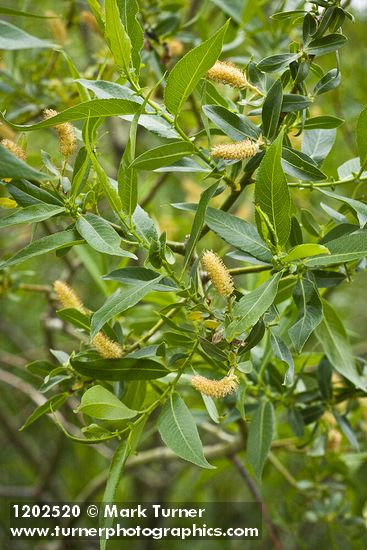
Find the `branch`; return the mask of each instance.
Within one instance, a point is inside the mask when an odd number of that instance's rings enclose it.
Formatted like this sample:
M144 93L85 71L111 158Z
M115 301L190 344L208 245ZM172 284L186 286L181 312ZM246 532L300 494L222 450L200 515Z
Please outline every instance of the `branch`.
M237 455L234 454L231 458L231 460L242 478L244 479L251 493L255 499L255 501L261 504L262 510L263 518L268 530L273 543L276 550L283 550L283 546L281 541L279 538L276 527L273 523L268 511L267 507L262 499L261 495L254 481L250 476L247 470Z

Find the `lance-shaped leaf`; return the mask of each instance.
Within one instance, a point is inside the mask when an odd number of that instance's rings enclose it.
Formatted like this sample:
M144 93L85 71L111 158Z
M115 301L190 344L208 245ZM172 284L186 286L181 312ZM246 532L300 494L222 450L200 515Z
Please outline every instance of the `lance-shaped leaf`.
M173 393L166 402L161 412L158 422L158 427L161 438L166 445L180 457L197 465L204 468L214 468L207 461L203 453L203 449L196 425L190 412L185 403L177 393Z
M116 64L119 69L124 71L125 75L128 75L129 71L129 66L131 58L131 49L132 47L130 39L122 22L117 2L117 0L105 0L105 38L114 57Z
M112 255L137 259L135 255L127 251L121 250L121 239L118 234L107 221L100 217L90 213L86 213L84 216L80 216L77 221L76 226L77 229L80 234L91 247L100 252Z
M120 359L104 359L94 352L89 351L80 353L71 358L70 362L76 371L86 377L99 380L118 381L147 380L157 379L166 376L169 372L163 365L153 359L143 358L124 357Z
M300 53L286 53L284 54L276 54L265 58L260 61L257 66L261 71L268 72L272 72L279 71L287 67L294 61L299 57Z
M134 286L130 286L122 291L118 291L107 299L104 305L94 313L91 323L91 337L95 336L100 329L113 317L120 314L140 301L146 294L152 290L162 277L163 276L158 276L157 278L149 281L140 281Z
M328 248L324 246L319 244L309 243L305 243L297 245L290 250L288 254L284 258L284 262L288 263L296 260L318 255L323 254L331 254Z
M214 64L220 55L224 38L230 21L226 21L228 22L210 38L189 52L177 63L168 76L164 97L166 106L173 115L178 115L189 96L195 88L200 80Z
M331 240L326 243L330 253L327 255L317 256L306 259L304 263L309 267L318 267L335 265L359 259L367 255L367 230L361 229L347 234L335 239Z
M258 479L261 478L262 471L271 447L275 429L275 418L273 406L270 402L262 401L253 416L251 421L247 443L247 458L250 464L251 464Z
M32 35L5 21L0 21L0 50L14 50L31 49L54 48L55 44L45 40L40 39Z
M208 226L224 240L228 243L242 251L250 254L261 261L267 262L271 262L272 258L272 254L260 236L255 226L239 218L221 210L209 207L206 214L206 222Z
M275 137L278 125L280 115L282 107L283 95L283 89L281 81L277 79L268 92L263 105L262 112L262 119L263 133L267 138L271 140Z
M354 210L356 214L361 228L365 226L367 222L367 205L360 201L339 195L329 191L319 189L322 193L336 200L343 202L349 206Z
M50 218L58 214L65 212L65 208L61 206L45 204L35 204L25 208L17 209L5 217L0 220L0 229L7 227L25 223L36 223Z
M304 345L309 337L322 320L322 304L314 278L310 275L307 277L301 277L298 281L293 291L293 299L299 312L298 318L295 324L290 328L288 332L295 349L300 353Z
M281 271L270 278L260 286L251 292L242 297L239 302L236 302L233 308L233 314L236 319L230 323L225 332L227 339L231 340L235 337L254 325L262 316L273 303L277 293L278 285L282 275Z
M331 35L324 36L311 41L306 48L306 52L311 55L324 55L333 52L337 50L346 44L347 38L340 34L329 34Z
M325 130L321 129L316 130L307 130L304 135L304 138L302 144L302 152L311 157L315 161L317 165L321 165L331 150L334 144L336 136L336 129Z
M274 229L277 238L280 245L284 245L287 241L290 233L291 223L290 209L291 201L287 181L283 172L281 164L282 144L283 134L281 133L271 146L267 150L257 172L255 191L255 202L268 217L271 224ZM258 228L261 233L261 223Z
M69 108L52 117L37 123L29 125L22 125L14 124L7 120L6 122L13 127L25 131L31 131L43 128L50 127L69 121L87 119L100 118L130 114L135 114L141 110L141 105L134 101L122 99L95 99L83 102Z
M59 250L63 248L67 248L78 244L82 244L84 241L75 230L67 230L47 236L33 242L15 254L9 259L1 264L0 268L8 267L19 264L31 258L53 251Z
M167 166L175 162L185 156L193 154L195 149L193 144L191 142L181 141L177 141L157 147L145 152L136 158L129 167L141 170L153 170L163 166Z
M228 109L220 105L204 105L203 110L206 116L220 129L233 140L238 141L248 138L257 139L260 134L260 129L245 116L240 114L234 113Z
M337 372L346 378L357 387L367 392L367 380L361 377L357 370L352 349L343 324L333 307L329 302L323 300L323 317L322 321L316 330L316 335L327 357Z
M137 412L128 408L112 393L101 385L95 385L87 390L83 395L80 404L77 409L77 411L97 419L115 421L128 419L136 416Z
M282 338L273 332L271 332L271 343L274 355L281 361L287 364L288 368L284 380L284 384L289 386L293 384L294 378L294 363L292 355L288 347Z
M131 59L136 72L139 74L141 61L140 53L144 44L144 32L138 20L139 6L137 0L117 0L117 5L118 5L122 22L130 38L131 44Z
M14 178L18 180L23 178L33 180L49 180L54 178L49 175L46 175L30 166L18 158L9 151L0 143L0 179L7 178Z
M29 426L43 415L52 413L58 409L70 396L68 393L61 393L54 395L33 411L33 412L27 419L21 427L20 430L23 430Z
M201 231L204 224L205 217L209 201L213 196L218 188L219 182L216 182L202 193L195 216L190 235L189 240L186 246L184 264L182 270L185 271L188 265L195 248L197 242L200 236Z
M325 180L327 177L317 166L311 157L299 151L290 148L284 147L282 153L282 165L284 172L303 181L316 181Z
M134 116L130 129L129 140L125 148L120 164L118 172L118 187L123 209L126 214L131 217L134 212L138 202L138 182L136 170L132 167L130 167L135 155L135 151L137 128L139 117L139 113Z

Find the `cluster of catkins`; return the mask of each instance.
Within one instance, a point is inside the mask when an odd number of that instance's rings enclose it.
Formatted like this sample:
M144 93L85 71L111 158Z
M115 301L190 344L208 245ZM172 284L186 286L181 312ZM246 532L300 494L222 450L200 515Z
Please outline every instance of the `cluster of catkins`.
M234 285L232 277L224 263L214 252L208 250L203 253L201 262L207 273L208 277L218 294L229 299L233 293L234 289ZM211 397L222 398L236 391L239 381L237 377L233 372L229 372L226 376L219 380L212 380L200 375L192 376L191 383L194 388L203 394Z
M88 311L75 291L66 283L60 280L56 280L53 285L58 299L64 308L72 308L77 310L84 314L88 314ZM117 343L108 338L103 332L98 332L91 342L95 349L103 358L110 359L117 359L122 357L123 353L122 347Z
M249 82L244 72L233 64L228 62L217 61L207 73L207 79L228 85L234 88L243 89L248 88L260 94L259 90ZM216 145L210 151L211 155L215 158L226 160L241 160L255 156L259 149L260 141L254 142L249 139L233 143Z

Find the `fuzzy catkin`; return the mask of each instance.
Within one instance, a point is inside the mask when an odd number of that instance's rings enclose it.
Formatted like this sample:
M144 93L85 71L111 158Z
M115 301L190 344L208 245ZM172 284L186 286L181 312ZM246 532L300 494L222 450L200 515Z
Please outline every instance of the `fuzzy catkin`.
M259 143L255 142L255 143L248 139L233 143L216 145L211 149L210 153L212 157L219 158L226 160L240 160L252 157L258 152L259 147Z
M243 88L248 85L248 81L244 72L232 63L227 62L217 61L211 69L207 73L207 78L214 81L226 84L232 87L237 88Z
M100 331L92 340L93 345L97 351L103 358L110 359L117 359L121 357L123 352L121 347L118 343L113 341L106 336Z
M2 141L1 139L1 144L9 151L21 160L25 161L26 159L26 155L24 150L13 141L9 139L3 139Z
M75 128L68 122L59 124L55 124L55 128L58 133L59 137L59 146L61 154L66 158L73 154L76 148L76 135ZM43 113L45 119L50 119L58 114L56 110L52 109L45 109Z
M47 22L48 27L51 33L54 40L59 44L63 46L67 42L68 36L68 32L66 27L62 19L58 18L56 14L51 10L47 10L45 15L49 18Z
M66 283L60 280L56 280L53 285L55 291L58 298L60 302L64 308L73 308L83 313L86 313L86 310L81 300L75 291Z
M218 293L223 296L228 297L232 294L234 289L234 285L233 280L227 268L222 261L214 252L208 250L203 253L201 262L204 268L207 272L207 274L213 285Z
M236 391L239 384L239 380L234 374L230 374L219 380L212 380L200 375L196 375L191 379L191 383L194 388L203 394L212 397L218 398L222 398Z

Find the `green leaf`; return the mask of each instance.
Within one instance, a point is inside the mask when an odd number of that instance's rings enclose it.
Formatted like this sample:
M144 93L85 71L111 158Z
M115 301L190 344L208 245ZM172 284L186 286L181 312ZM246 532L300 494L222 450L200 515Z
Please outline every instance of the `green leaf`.
M86 213L84 216L80 216L77 221L76 226L77 229L80 234L91 247L100 252L116 256L127 257L138 259L135 255L127 251L121 250L121 238L107 221L100 217L90 213Z
M258 69L264 72L272 72L279 71L287 67L301 55L298 53L288 53L284 54L278 54L272 55L261 60L257 65Z
M283 97L283 88L281 80L276 80L268 92L263 105L262 112L262 119L263 133L269 140L273 140L276 135L276 132L278 127L279 119L282 107Z
M301 259L322 254L331 254L328 248L322 245L313 243L306 243L302 244L296 246L292 248L284 258L284 262L289 263L299 259Z
M29 426L39 418L44 415L52 413L58 409L70 396L68 393L62 393L54 395L33 411L33 412L27 419L21 427L20 432Z
M64 122L77 120L99 118L129 114L135 114L141 110L141 105L134 101L122 99L94 99L92 100L83 102L69 108L52 117L37 123L29 125L18 125L6 120L7 124L9 124L14 128L24 131L31 131L54 126Z
M307 277L301 277L298 281L293 291L293 299L299 312L299 315L297 320L288 331L289 335L294 346L298 353L301 353L304 345L315 329L321 322L323 313L321 300L314 280L310 275Z
M118 381L145 380L157 379L165 376L170 372L162 365L154 360L146 358L125 357L120 359L103 359L96 352L89 351L80 353L71 358L70 362L75 370L84 376L99 380Z
M197 242L204 224L205 217L210 199L212 198L218 188L219 182L216 182L202 193L200 199L196 212L189 239L185 248L185 256L182 271L185 271L188 265L195 248Z
M356 213L361 229L366 225L367 221L367 205L360 201L346 197L338 195L332 192L320 189L319 189L322 193L334 199L342 202L346 204L352 208Z
M60 206L45 204L36 204L23 208L14 210L7 216L0 219L0 229L7 227L25 223L36 223L50 218L65 211L65 208Z
M324 55L333 52L337 50L345 45L347 41L346 37L340 34L332 34L319 38L318 38L310 42L304 50L310 55Z
M130 217L133 215L138 202L138 180L136 170L130 166L135 156L135 151L137 128L139 117L139 113L134 116L133 121L130 127L130 132L129 139L124 151L120 164L118 172L118 188L122 203L122 208L126 214Z
M166 402L161 412L158 422L158 427L161 438L166 445L180 457L197 465L204 468L214 468L207 461L203 453L203 449L196 425L187 406L178 394L174 392Z
M284 94L281 109L282 112L290 112L299 111L303 110L307 108L311 105L312 101L310 98L297 94Z
M163 276L160 276L155 279L145 282L139 281L139 283L134 286L130 286L127 290L118 292L109 297L103 306L93 314L91 325L91 335L93 338L103 326L106 323L113 317L118 315L138 303L144 296L150 292Z
M302 144L302 152L310 157L320 166L331 150L334 144L336 136L336 130L332 129L328 130L319 129L317 130L307 130L304 134L304 138Z
M234 113L222 106L218 105L204 105L202 108L206 116L220 129L233 140L238 141L248 138L257 139L260 134L260 129L245 116L241 114Z
M228 22L209 39L186 54L183 58L179 60L170 73L168 77L164 95L165 103L170 112L177 116L181 110L187 99L201 79L214 64L220 55L224 38L230 21L226 21Z
M261 478L262 471L268 455L271 448L271 444L274 436L275 426L275 418L273 406L270 402L266 402L262 401L254 414L250 425L247 443L247 458L250 464L251 464L258 479Z
M16 50L29 49L54 48L56 45L46 40L42 40L20 29L5 21L0 21L0 50Z
M367 106L360 114L357 122L356 137L358 152L360 159L361 166L365 165L367 161Z
M341 72L337 69L332 69L326 73L319 81L315 86L314 91L314 95L320 95L327 92L332 90L339 86L341 82Z
M65 321L70 323L79 328L89 331L90 327L90 321L89 317L78 310L73 308L67 308L59 310L56 312L59 317Z
M284 147L282 151L282 165L284 172L301 180L306 181L317 181L324 180L328 177L322 172L321 172L314 162L312 158L301 152L290 148Z
M141 237L149 243L151 241L158 241L158 234L156 226L154 222L143 208L137 205L133 215L133 223L136 227L136 231L139 235Z
M132 47L129 35L128 35L124 26L121 20L120 12L117 4L117 0L105 0L104 7L105 5L105 37L116 63L117 67L124 72L126 77L129 73L129 67L131 59L131 51Z
M129 36L131 44L131 56L133 65L138 76L140 70L141 58L140 53L144 44L144 32L138 21L137 17L139 10L138 2L135 0L117 0L117 4L119 9L122 22Z
M290 209L291 201L287 181L285 177L281 166L282 144L283 135L281 133L271 146L267 150L257 172L255 191L255 202L268 217L273 227L280 245L284 245L287 241L290 233L291 223Z
M284 341L279 336L272 332L271 333L271 344L274 354L279 360L288 365L288 368L284 378L284 385L291 386L294 382L294 363L292 355L288 347Z
M103 279L114 280L122 283L135 285L139 281L149 281L161 276L160 274L154 270L136 266L132 266L115 270L104 276ZM177 290L177 285L172 280L167 277L162 277L153 289L154 291L172 291Z
M340 118L332 116L319 116L307 119L304 125L304 130L317 129L331 129L339 127L340 125L344 123L344 120Z
M67 230L61 232L52 234L33 242L15 254L9 259L1 264L0 268L8 267L19 264L29 259L49 252L66 248L83 243L84 241L74 230Z
M80 405L75 409L79 412L100 420L108 420L117 421L132 418L136 416L137 412L128 408L112 393L102 386L97 385L90 388L83 394Z
M318 256L307 259L304 263L309 267L320 267L343 263L359 259L367 255L367 230L357 230L352 233L345 235L327 242L327 246L330 252L329 255Z
M230 323L225 332L227 339L232 340L236 336L247 330L256 323L273 303L277 293L278 285L282 275L282 272L278 272L257 288L244 296L240 300L234 304L233 310L233 314L236 319Z
M152 170L169 165L187 155L193 154L195 150L194 146L191 142L181 141L177 141L157 147L145 152L136 158L130 166L132 168L140 170Z
M0 143L0 179L9 178L14 178L18 180L23 178L37 181L42 180L49 180L54 178L41 172L40 172L19 159L9 151Z
M316 335L327 357L337 372L346 378L357 387L367 392L367 382L358 373L356 367L352 349L342 322L334 309L330 303L323 300L323 308L324 316L322 321L316 330Z
M264 262L271 262L272 258L271 253L257 231L255 226L241 219L221 210L208 207L206 215L206 222L209 227L213 231L229 244L247 253Z
M25 180L18 180L13 184L9 182L6 186L7 190L20 206L26 207L31 205L35 205L42 203L50 204L63 207L64 203L60 196L55 192L51 190L47 190L31 183Z

